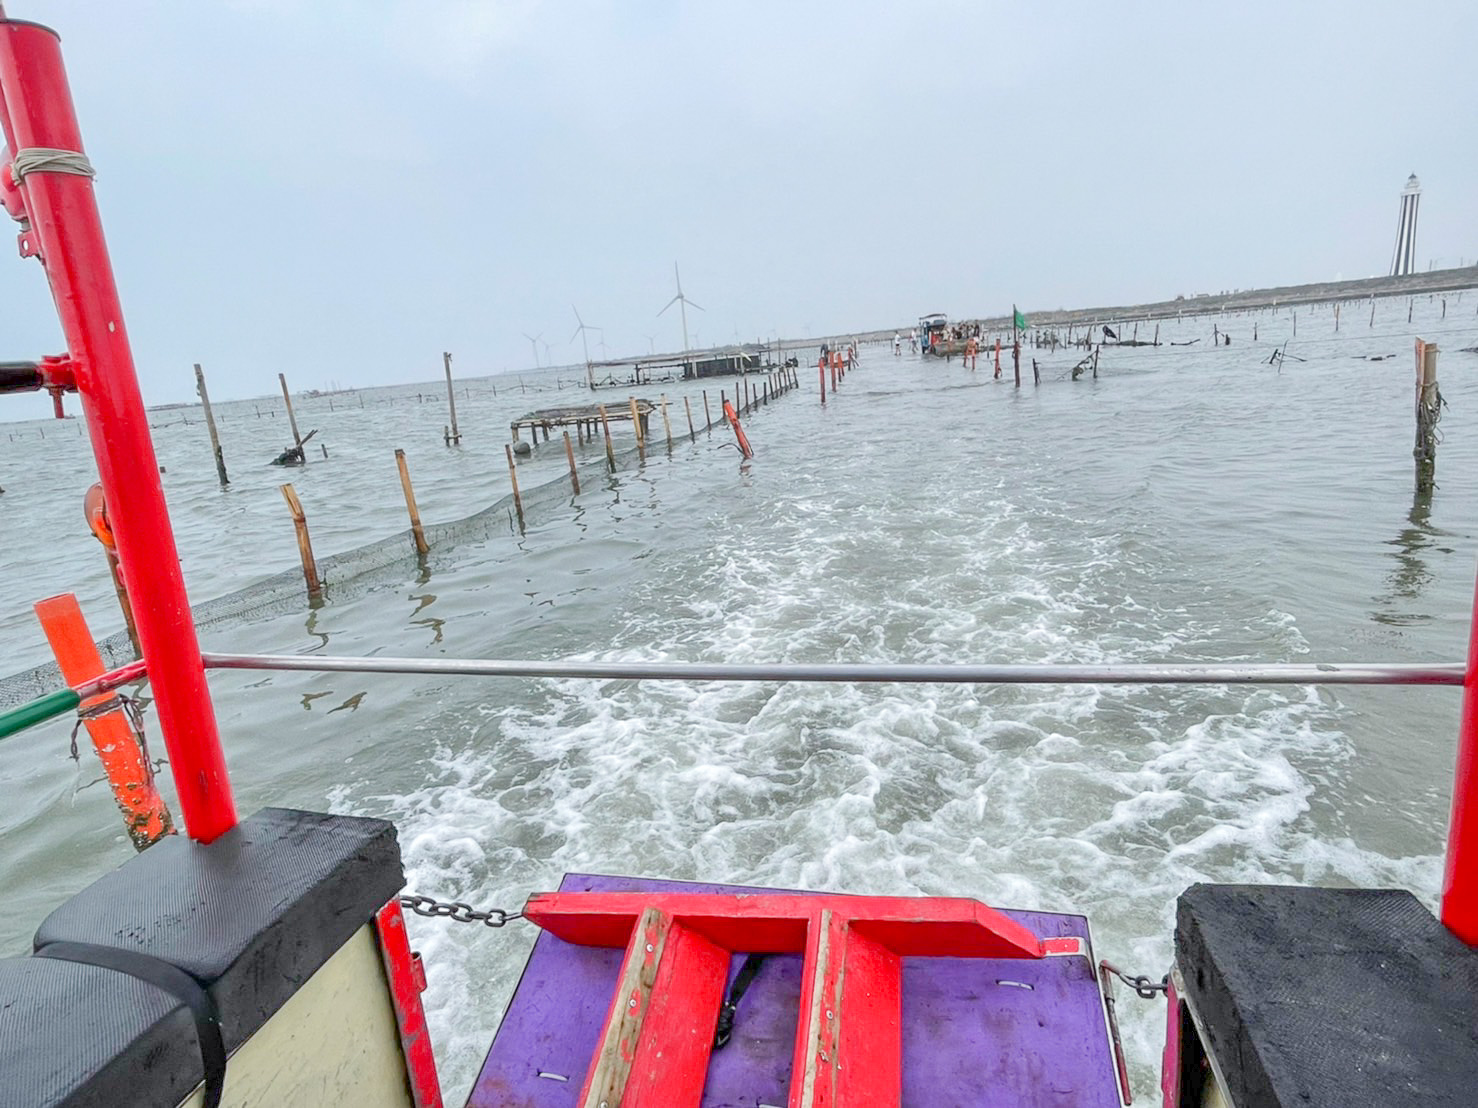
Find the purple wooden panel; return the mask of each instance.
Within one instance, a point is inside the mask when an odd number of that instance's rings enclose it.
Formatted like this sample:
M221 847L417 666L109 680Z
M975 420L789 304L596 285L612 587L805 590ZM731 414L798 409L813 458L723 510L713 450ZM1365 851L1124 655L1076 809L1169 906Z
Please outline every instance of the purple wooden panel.
M1097 983L1090 960L1073 957L1038 961L908 958L904 963L903 1104L909 1106L961 1105L991 1108L1118 1108L1120 1102ZM469 1108L566 1108L575 1104L618 977L623 951L573 947L546 933L540 935L469 1100ZM740 1004L731 1043L713 1055L701 1108L749 1108L786 1104L800 995L801 956L769 958ZM560 891L667 891L724 892L782 891L637 878L570 874L561 882ZM1087 936L1084 917L1003 909L1003 913L1042 936ZM731 981L744 960L741 954L730 964Z

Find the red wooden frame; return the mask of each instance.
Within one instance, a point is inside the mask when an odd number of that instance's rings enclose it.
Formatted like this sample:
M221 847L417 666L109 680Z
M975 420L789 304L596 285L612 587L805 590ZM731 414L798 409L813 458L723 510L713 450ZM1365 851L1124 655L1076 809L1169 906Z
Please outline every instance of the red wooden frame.
M524 916L557 937L578 945L627 948L620 979L577 1104L629 1108L696 1104L703 1089L720 1004L733 952L803 953L804 966L789 1108L898 1104L901 1093L902 957L1036 958L1087 953L1082 938L1041 938L988 906L969 899L870 897L805 894L713 894L557 893L536 895L524 906Z
M399 900L391 900L375 915L375 923L405 1057L412 1098L416 1108L441 1108L442 1100L431 1040L420 995L425 987L425 978L417 956L411 951Z

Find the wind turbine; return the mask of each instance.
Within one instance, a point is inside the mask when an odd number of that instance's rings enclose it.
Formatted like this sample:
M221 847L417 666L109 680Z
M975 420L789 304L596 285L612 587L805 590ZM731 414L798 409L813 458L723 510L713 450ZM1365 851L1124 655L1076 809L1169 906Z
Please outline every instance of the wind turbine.
M655 355L655 336L648 334L644 335L649 339L649 353Z
M705 310L684 295L680 281L680 274L677 263L675 261L674 268L677 289L677 293L664 307L658 314L659 317L675 303L679 304L682 321L684 345L684 357L685 361L690 346L686 321L686 307L690 305L699 310Z
M572 303L572 309L576 317L578 325L572 337L571 342L577 336L581 337L587 371L587 382L590 389L594 390L595 386L586 336L587 331L600 329L583 324L584 323L577 309Z
M524 331L524 337L528 338L531 343L531 347L533 351L533 355L535 360L536 368L539 368L538 342L542 335L542 331L538 337L530 335Z

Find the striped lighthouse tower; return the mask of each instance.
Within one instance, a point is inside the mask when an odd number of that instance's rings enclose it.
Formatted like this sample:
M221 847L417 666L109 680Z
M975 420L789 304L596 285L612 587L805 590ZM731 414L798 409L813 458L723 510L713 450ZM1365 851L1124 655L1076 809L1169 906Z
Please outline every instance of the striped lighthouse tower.
M1409 178L1402 192L1400 216L1391 272L1393 276L1409 275L1415 271L1415 252L1417 217L1421 190L1418 178L1413 174Z

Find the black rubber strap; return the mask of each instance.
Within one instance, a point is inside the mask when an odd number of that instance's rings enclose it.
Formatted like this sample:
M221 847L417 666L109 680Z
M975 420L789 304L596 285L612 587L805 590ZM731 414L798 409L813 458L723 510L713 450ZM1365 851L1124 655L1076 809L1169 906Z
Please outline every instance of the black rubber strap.
M729 990L728 995L721 1006L715 1032L714 1049L720 1049L730 1041L738 1006L744 994L753 982L763 964L770 955L760 953L751 953L747 957Z
M204 1072L204 1108L218 1108L223 1091L226 1057L218 1016L212 999L192 976L173 964L140 952L86 943L53 942L35 951L33 955L101 967L139 979L177 998L187 1006L194 1017Z

